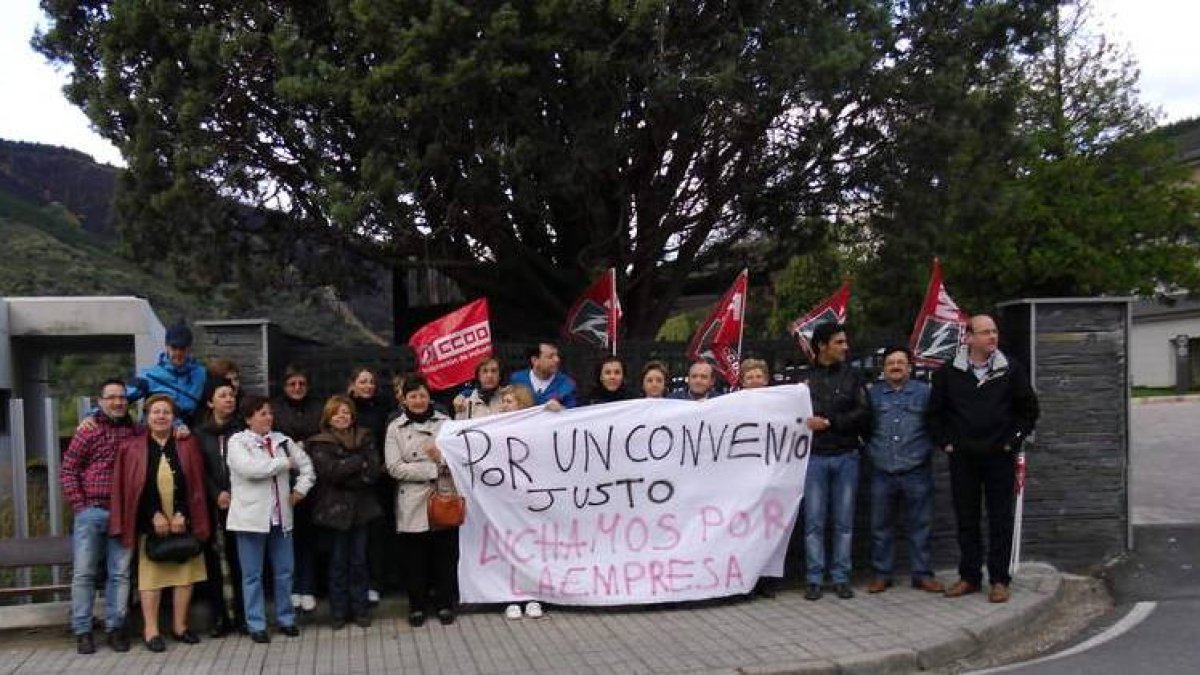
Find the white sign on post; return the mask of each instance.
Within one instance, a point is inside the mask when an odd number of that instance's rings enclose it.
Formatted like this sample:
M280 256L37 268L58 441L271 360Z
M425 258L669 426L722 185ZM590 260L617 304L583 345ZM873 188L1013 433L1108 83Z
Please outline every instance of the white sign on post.
M461 599L472 604L537 600L568 605L611 605L675 602L749 593L759 576L782 576L784 558L801 500L812 435L803 422L812 414L809 393L805 385L788 385L739 392L702 402L640 399L551 413L539 408L443 425L437 441L467 502L467 520L460 530L459 582Z

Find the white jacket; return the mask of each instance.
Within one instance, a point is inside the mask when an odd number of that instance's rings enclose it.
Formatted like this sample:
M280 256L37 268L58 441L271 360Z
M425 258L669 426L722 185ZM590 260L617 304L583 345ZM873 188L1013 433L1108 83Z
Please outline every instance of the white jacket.
M403 413L388 425L385 438L385 467L389 474L398 481L395 503L396 532L413 533L430 531L427 509L427 502L435 487L435 482L442 472L449 473L444 463L435 463L428 456L424 448L426 443L435 438L441 426L448 418L440 412L425 422L410 421Z
M227 448L227 462L229 467L231 487L231 502L226 526L226 530L265 533L271 530L271 511L276 497L271 492L275 491L279 498L282 529L287 533L294 526L290 495L292 491L307 495L316 480L312 463L298 443L281 433L273 431L269 434L274 452L273 457L267 452L263 437L249 430L244 430L230 437ZM295 459L299 475L294 486L290 485L288 455Z

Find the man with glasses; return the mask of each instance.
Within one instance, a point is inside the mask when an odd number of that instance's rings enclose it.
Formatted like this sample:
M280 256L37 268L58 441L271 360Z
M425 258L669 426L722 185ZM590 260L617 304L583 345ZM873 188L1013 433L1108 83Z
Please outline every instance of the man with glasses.
M928 413L930 434L936 446L949 455L951 485L958 530L960 580L945 591L946 597L958 597L979 591L982 584L981 500L986 503L989 535L987 557L990 603L1004 603L1010 598L1009 561L1012 547L1016 455L1033 429L1039 414L1038 401L1025 371L1012 359L998 349L999 333L993 317L978 314L968 322L966 340L953 360L934 373Z
M92 424L79 426L63 456L60 472L62 491L74 514L73 534L73 577L71 593L71 626L79 654L92 654L95 650L92 628L96 575L102 563L106 563L107 576L105 594L105 627L108 645L116 652L128 652L130 644L124 633L124 622L129 592L129 578L132 549L124 549L118 540L108 536L109 510L115 460L122 442L142 432L129 416L125 385L120 379L108 379L101 386L98 410L90 417Z

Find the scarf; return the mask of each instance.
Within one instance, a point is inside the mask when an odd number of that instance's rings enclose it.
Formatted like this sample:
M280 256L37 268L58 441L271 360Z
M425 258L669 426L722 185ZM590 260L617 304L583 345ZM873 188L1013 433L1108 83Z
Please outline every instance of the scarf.
M422 423L429 421L436 414L432 404L422 413L415 413L403 407L405 417L409 422Z

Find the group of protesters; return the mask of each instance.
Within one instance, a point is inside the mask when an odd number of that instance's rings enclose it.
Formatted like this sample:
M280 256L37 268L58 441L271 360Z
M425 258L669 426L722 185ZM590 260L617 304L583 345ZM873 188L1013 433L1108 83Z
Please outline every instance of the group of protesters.
M115 378L102 383L97 410L82 421L63 457L62 489L75 514L71 626L79 653L94 653L93 604L102 561L106 571L105 638L115 652L131 648L124 629L132 577L136 577L145 648L159 653L167 648L158 624L162 589L171 588L171 639L189 645L200 641L188 622L193 586L210 609L213 638L240 631L257 643L269 642L265 598L272 595L277 632L298 636L297 613L314 611L321 579L325 582L333 629L371 625L370 611L382 591L402 585L407 595L410 626L421 627L431 615L447 626L456 620L458 528L431 523L428 506L432 493L455 490L445 460L434 441L445 420L471 419L537 406L552 410L638 398L674 398L701 402L718 394L717 371L710 360L691 363L682 389L670 391L671 374L664 362L652 361L631 372L617 356L601 360L585 392L561 368L558 347L551 341L537 342L527 353L528 366L503 379L500 361L489 356L475 365L475 377L443 408L419 374L393 378L394 400L379 392L379 377L367 367L351 372L346 390L323 401L312 395L307 372L288 366L276 399L242 391L237 364L222 358L203 365L191 354L192 331L182 322L169 327L160 361L128 382ZM820 324L811 339L815 357L807 378L813 413L804 422L812 433L802 519L806 574L804 598L819 600L829 578L836 596L851 599L851 544L861 454L871 466L871 593L885 592L893 581L893 525L897 500L904 501L912 586L954 598L981 590L984 558L980 524L984 500L989 520L986 564L992 603L1008 600L1015 456L1038 416L1037 400L1022 369L998 348L998 330L990 316L972 317L960 353L925 382L912 378L913 354L903 345L884 349L882 379L869 385L848 362L849 343L845 325ZM961 557L958 582L947 588L934 577L930 552L933 493L932 455L936 448L948 454ZM767 362L748 358L740 364L738 389L767 386L772 380ZM535 601L507 606L506 618L540 618L546 610ZM759 580L755 593L774 596L770 580ZM130 416L130 403L144 401L140 422Z

